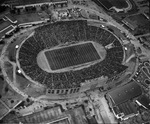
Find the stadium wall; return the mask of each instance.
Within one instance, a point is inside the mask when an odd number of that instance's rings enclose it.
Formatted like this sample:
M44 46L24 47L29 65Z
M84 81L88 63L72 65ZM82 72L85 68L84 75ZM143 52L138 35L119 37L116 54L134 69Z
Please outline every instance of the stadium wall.
M25 23L22 23L17 26L21 27L29 27L35 24L45 23L50 20L49 19L48 17L47 19L46 19L42 21L38 21Z
M65 97L69 97L69 95L77 95L78 97L78 94L89 90L95 90L93 89L98 88L104 86L106 83L108 78L101 77L103 78L94 79L90 81L87 81L81 84L81 87L68 89L47 89L46 91L46 95L48 96L52 96L52 95L56 96L58 95L64 97L65 94Z

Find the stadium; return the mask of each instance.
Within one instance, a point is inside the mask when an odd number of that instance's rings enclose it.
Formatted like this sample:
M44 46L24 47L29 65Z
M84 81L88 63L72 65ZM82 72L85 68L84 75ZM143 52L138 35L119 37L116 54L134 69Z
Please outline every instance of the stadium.
M124 50L122 45L118 37L108 30L101 27L89 24L87 20L73 20L69 21L60 21L44 25L36 28L34 32L23 41L19 46L16 53L16 61L18 68L24 76L26 78L35 84L47 88L47 94L72 94L88 90L83 86L93 87L97 87L99 85L95 85L92 80L99 79L110 79L123 72L127 69L127 66L122 64L124 60ZM89 83L91 85L85 85ZM97 82L101 83L100 81Z

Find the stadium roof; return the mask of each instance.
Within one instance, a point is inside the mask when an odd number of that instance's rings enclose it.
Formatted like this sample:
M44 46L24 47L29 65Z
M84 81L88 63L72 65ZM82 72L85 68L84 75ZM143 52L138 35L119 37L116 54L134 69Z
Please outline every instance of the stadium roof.
M127 101L141 95L142 93L141 87L135 82L131 82L123 86L117 88L111 91L107 94L111 99L113 103L113 104L118 105Z
M65 2L68 0L7 0L3 3L6 4L13 6L21 6L33 4L47 3L54 2Z

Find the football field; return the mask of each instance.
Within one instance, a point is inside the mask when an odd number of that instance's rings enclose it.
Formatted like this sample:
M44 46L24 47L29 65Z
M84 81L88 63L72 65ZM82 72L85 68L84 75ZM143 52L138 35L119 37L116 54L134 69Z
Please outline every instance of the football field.
M86 63L88 63L96 60L101 59L101 58L97 52L97 51L93 45L92 43L83 43L85 44L80 44L72 46L62 48L58 49L56 49L48 51L45 52L45 55L47 59L50 66L51 70L56 70L68 67L79 65Z

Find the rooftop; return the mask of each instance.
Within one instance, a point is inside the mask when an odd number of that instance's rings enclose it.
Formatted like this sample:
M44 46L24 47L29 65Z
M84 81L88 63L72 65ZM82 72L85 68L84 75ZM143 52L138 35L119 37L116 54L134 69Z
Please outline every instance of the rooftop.
M124 120L125 119L129 117L130 117L134 116L138 114L137 108L136 108L134 103L132 101L128 101L123 103L122 103L117 106L114 106L113 109L115 113L117 116L117 118L120 118Z
M49 122L47 121L52 120L61 115L62 113L60 109L60 107L56 107L51 109L41 111L39 112L24 116L25 117L21 117L16 120L17 119L11 120L14 122L18 121L24 123L25 124L34 123L38 124L37 123Z
M58 0L60 1L56 0L41 0L43 1L39 0L7 0L4 2L4 4L8 4L14 6L20 6L34 4L46 3L55 2L59 2L68 1L66 0Z
M117 88L109 92L108 95L112 100L115 105L118 105L127 101L141 95L142 93L141 87L135 82L131 82L123 86Z
M14 28L15 27L11 25L9 26L4 30L1 32L0 33L0 39L6 34L9 32L10 33Z
M8 121L12 123L16 123L21 122L24 124L29 124L34 123L39 124L39 123L56 124L81 124L82 121L82 124L88 124L88 122L87 122L85 114L82 108L83 107L80 107L69 110L62 112L60 107L55 107L53 108L49 108L51 109L44 110L34 113L21 117L17 118L18 119L14 118L14 119L9 121L8 119Z
M107 0L92 0L99 5L101 5L108 10L112 8L114 6Z
M15 18L10 14L6 14L5 18L6 17L11 23L17 23L17 19Z
M3 115L4 117L9 111L9 109L5 107L5 106L0 100L0 121L2 117L3 119Z
M138 113L136 108L132 102L130 101L128 101L119 105L118 106L118 107L123 114L124 112L124 116L127 116L133 114L137 114Z
M146 108L150 110L150 98L149 98L145 95L143 95L137 99L138 102L143 106L145 107L143 108Z
M7 21L2 18L0 20L0 32L1 32L6 28L12 24L8 21Z
M6 20L4 19L6 18L1 18L0 21L0 39L2 39L5 35L6 34L10 33L13 29L14 31L14 26L12 25L10 21Z

